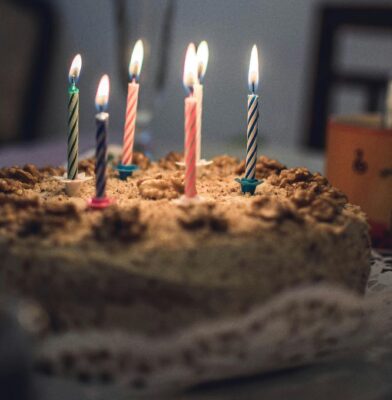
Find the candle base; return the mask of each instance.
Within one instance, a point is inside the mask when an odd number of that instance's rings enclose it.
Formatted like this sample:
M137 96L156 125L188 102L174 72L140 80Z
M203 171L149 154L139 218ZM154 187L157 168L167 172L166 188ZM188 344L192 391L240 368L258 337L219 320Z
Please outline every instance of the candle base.
M124 180L133 175L133 171L134 172L140 168L136 165L134 164L126 165L120 164L118 165L117 165L116 169L119 173L119 179Z
M214 162L211 160L200 159L200 160L196 162L196 166L197 168L202 167L204 167L212 164ZM175 164L181 167L185 167L185 162L183 161L179 161Z
M68 179L66 175L57 177L54 178L56 179L65 184L65 191L68 196L72 197L76 196L79 192L81 185L87 181L91 180L94 177L90 176L86 176L85 173L82 173L78 174L76 179Z
M191 198L184 195L182 195L182 196L172 201L173 203L182 206L187 206L189 205L202 203L205 199L202 197L198 195L194 197Z
M241 190L243 194L249 193L250 195L254 195L256 188L259 185L263 182L263 180L253 179L240 178L236 178L235 181L241 184Z
M108 207L114 203L114 199L113 199L106 197L101 198L95 197L88 200L88 206L92 209L104 209Z

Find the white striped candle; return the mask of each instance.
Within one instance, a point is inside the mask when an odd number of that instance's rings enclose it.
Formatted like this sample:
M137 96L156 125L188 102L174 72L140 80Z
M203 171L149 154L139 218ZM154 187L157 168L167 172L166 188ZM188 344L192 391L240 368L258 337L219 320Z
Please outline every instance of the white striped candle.
M196 55L197 59L197 71L198 79L194 86L194 95L197 101L197 112L196 127L197 131L196 136L196 162L199 163L201 159L201 148L202 126L203 100L203 82L207 68L209 56L209 52L208 45L206 41L202 41L199 45L197 49Z
M199 83L196 83L194 87L194 95L196 99L197 104L196 125L196 163L200 162L201 158L201 143L202 119L203 97L203 85Z
M248 96L248 107L247 130L247 145L246 158L245 179L255 179L256 173L257 151L258 122L259 115L258 110L258 96L254 94Z
M258 84L259 72L257 47L254 44L251 54L248 79L249 88L253 94L248 95L248 105L247 128L247 147L246 156L245 179L256 179L257 146L258 126L259 113L258 108L258 95L255 94Z

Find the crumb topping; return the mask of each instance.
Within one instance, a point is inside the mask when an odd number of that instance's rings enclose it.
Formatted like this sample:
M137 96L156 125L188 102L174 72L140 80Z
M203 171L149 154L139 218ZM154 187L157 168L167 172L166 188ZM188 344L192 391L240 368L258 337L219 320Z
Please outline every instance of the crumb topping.
M140 152L134 152L133 155L133 163L137 165L140 169L145 170L151 165L151 162L149 158L142 153Z
M272 175L279 175L282 170L286 169L286 166L275 160L269 158L265 156L261 156L257 158L256 167L256 179L264 179ZM245 172L245 159L236 167L236 173L240 175Z
M158 161L158 164L161 168L170 170L177 169L178 169L178 165L175 163L183 161L183 155L182 153L174 152L169 152L166 156Z
M172 177L165 177L161 174L157 174L153 177L142 178L137 181L137 185L139 189L139 192L142 198L147 199L155 200L162 199L169 199L169 200L177 198L180 194L184 192L184 179L183 175L179 173L175 173Z
M24 237L35 235L46 237L54 233L59 230L67 230L67 226L73 221L80 221L80 216L75 207L72 203L66 204L53 204L47 203L27 215L25 220L21 224L17 236Z
M248 212L249 215L263 220L269 222L280 223L286 219L289 219L299 221L302 219L296 211L294 204L289 200L278 201L275 199L265 195L257 196L251 203L250 209Z
M212 231L219 232L226 232L228 229L228 221L225 217L221 212L217 211L215 205L210 203L200 203L202 204L195 205L181 206L182 213L178 218L178 222L184 229L189 230L196 230L206 228Z
M204 201L198 204L179 206L171 202L184 194L184 169L175 163L183 158L181 154L172 152L157 162L152 162L141 153L135 153L134 161L143 170L127 181L118 180L116 172L108 167L108 195L117 199L117 205L98 213L86 212L86 200L94 194L94 180L85 183L79 199L66 197L62 184L51 177L63 174L64 169L48 167L39 169L33 165L0 169L0 236L13 237L28 237L35 235L42 237L58 236L61 231L64 238L77 241L81 237L100 241L116 238L121 241L130 242L144 238L164 238L171 243L184 239L181 232L192 231L203 231L207 234L224 233L231 235L249 234L258 226L264 229L276 227L288 221L304 225L319 224L321 229L326 224L343 226L349 214L364 219L363 214L353 211L353 206L348 205L346 195L329 184L326 178L305 168L286 168L283 164L264 156L259 157L257 163L257 176L265 181L258 188L254 197L243 196L234 178L240 175L245 165L235 158L225 155L215 157L212 164L203 168L199 173L197 184L199 193ZM94 158L80 161L78 170L94 176Z
M103 211L99 222L95 225L94 234L95 238L100 241L113 240L118 240L128 242L136 241L143 236L147 228L147 224L141 220L140 210L138 206L130 207L132 208L121 209L117 206L113 206Z

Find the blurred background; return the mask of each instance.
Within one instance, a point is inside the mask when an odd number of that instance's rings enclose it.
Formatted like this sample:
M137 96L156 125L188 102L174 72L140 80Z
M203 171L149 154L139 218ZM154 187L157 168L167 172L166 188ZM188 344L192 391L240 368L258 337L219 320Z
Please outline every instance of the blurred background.
M210 157L217 152L242 154L245 145L247 77L251 46L256 43L260 50L262 65L259 93L261 97L261 141L264 148L284 159L295 150L297 155L323 149L326 118L330 113L348 113L382 110L387 80L392 64L392 0L377 4L373 1L275 0L1 0L0 5L0 51L3 56L0 65L0 163L4 165L25 159L26 155L13 151L22 148L29 151L29 157L34 158L34 150L48 149L40 162L60 162L66 159L67 77L71 61L76 53L82 53L83 66L79 84L81 96L80 115L81 151L94 146L94 98L100 76L107 72L111 77L110 116L110 142L121 144L127 84L127 69L132 46L141 37L147 47L141 77L138 129L138 141L158 156L170 150L181 150L183 143L183 100L182 73L185 50L189 42L209 41L210 59L204 85L203 153Z
M33 162L39 165L63 163L66 159L68 70L75 54L82 53L83 65L80 81L80 152L91 149L95 144L94 100L99 78L106 72L111 78L110 113L110 143L121 144L122 140L129 61L132 48L137 39L142 38L145 45L145 57L142 70L137 129L137 145L157 157L171 150L181 151L183 146L183 104L185 93L181 83L185 51L189 42L209 41L210 57L204 85L203 136L203 155L208 158L221 152L243 157L245 150L247 79L250 53L253 43L258 45L261 62L260 105L260 153L277 158L289 165L304 165L314 170L323 170L326 126L329 115L383 112L387 85L392 67L392 0L376 1L370 0L116 0L0 0L0 166ZM0 342L9 344L12 337L16 346L3 345L0 349L0 392L5 393L11 382L13 393L20 392L17 399L30 399L28 371L30 362L28 342L20 332L19 318L10 325L8 312L2 312L0 303ZM389 359L384 366L349 364L346 369L357 374L351 381L338 369L339 379L356 388L380 388L389 381L392 364ZM379 175L386 189L392 176L390 165L385 164ZM310 379L305 375L304 382L322 382L331 390L340 387L323 378L322 368L318 380ZM392 214L387 197L378 189L367 192L379 194L389 210L387 218L392 228ZM45 398L59 398L57 387ZM373 176L365 184L358 179L359 184L368 189ZM364 390L363 398L376 399ZM19 364L10 364L10 358L15 358ZM295 380L298 376L289 375L287 379ZM277 378L275 387L282 387ZM301 392L295 398L305 398ZM276 389L271 384L270 394ZM78 398L70 395L63 398Z

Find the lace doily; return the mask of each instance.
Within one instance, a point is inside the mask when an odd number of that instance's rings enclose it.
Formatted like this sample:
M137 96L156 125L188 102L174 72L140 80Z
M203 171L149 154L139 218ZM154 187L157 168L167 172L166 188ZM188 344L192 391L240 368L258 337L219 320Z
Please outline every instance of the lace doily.
M107 390L117 390L130 395L141 395L181 389L212 380L224 379L306 364L323 359L336 357L369 344L383 332L392 331L392 314L389 310L392 303L392 255L384 257L373 252L371 274L366 295L362 298L342 289L325 285L298 288L281 294L269 302L255 309L245 316L194 327L176 335L155 340L129 334L123 331L93 331L80 333L74 332L49 337L40 344L36 357L38 365L55 376L86 383L89 390L99 386L99 393L107 395Z

